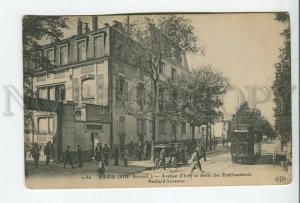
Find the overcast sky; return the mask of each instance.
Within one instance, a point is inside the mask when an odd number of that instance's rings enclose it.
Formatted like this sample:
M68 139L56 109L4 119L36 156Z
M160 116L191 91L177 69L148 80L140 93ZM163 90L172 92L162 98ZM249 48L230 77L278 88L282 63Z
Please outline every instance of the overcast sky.
M192 55L188 55L188 63L191 68L197 68L205 66L210 66L214 69L223 72L225 76L229 78L230 82L234 88L225 95L224 102L223 112L227 115L234 113L238 105L243 101L250 101L251 105L261 110L263 115L269 120L271 124L274 124L273 111L274 104L272 90L270 89L274 80L274 64L278 61L279 49L283 47L284 39L280 34L287 25L274 20L276 14L272 13L246 13L242 14L201 14L185 15L185 17L190 18L195 29L195 33L198 37L201 46L205 47L205 55L198 54ZM125 16L115 16L111 17L105 16L99 16L99 26L103 27L105 22L112 24L112 20L125 21ZM79 17L70 17L68 21L70 28L65 34L66 37L76 34L76 22ZM91 16L87 17L81 16L82 21L91 23ZM138 16L131 16L130 19L133 20Z

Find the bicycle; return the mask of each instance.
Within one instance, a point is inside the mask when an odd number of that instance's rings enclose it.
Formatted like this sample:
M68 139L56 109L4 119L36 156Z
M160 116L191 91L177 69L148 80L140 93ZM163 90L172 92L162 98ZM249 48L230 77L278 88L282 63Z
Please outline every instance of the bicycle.
M170 172L174 172L177 171L178 164L177 161L176 157L170 157L165 159L165 168L168 168ZM156 158L155 158L152 168L153 171L157 173L161 172L164 167L163 168L162 159L161 161L158 157Z

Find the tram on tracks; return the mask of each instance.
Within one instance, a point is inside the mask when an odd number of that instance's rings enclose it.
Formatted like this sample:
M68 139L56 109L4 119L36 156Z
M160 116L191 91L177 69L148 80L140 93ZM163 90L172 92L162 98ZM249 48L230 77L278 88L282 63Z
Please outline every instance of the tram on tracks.
M261 148L262 136L260 131L254 129L253 126L245 124L239 124L233 131L231 135L231 149L232 161L235 163L254 163L256 160L261 154Z

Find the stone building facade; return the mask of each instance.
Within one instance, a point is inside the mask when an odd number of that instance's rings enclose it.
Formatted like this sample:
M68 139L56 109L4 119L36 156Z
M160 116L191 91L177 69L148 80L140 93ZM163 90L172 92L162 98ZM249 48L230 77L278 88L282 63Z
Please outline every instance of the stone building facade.
M33 78L33 88L38 98L58 102L65 104L63 118L59 118L55 112L34 111L35 135L32 141L43 145L48 141L56 142L55 137L61 136L61 150L65 149L67 145L71 145L71 149L75 150L77 144L80 144L84 151L90 151L98 143L107 144L112 147L120 145L127 144L132 141L136 143L140 142L151 141L152 131L151 115L146 111L142 111L143 116L138 116L132 112L140 111L139 97L147 92L151 92L151 82L147 76L137 69L133 68L118 58L118 52L122 51L122 45L115 36L121 25L118 21L114 25L98 28L96 16L93 20L93 29L89 30L87 26L83 29L81 21L79 19L76 35L63 40L45 45L38 51L33 54L45 57L52 63L54 68L49 71L41 69L31 59L25 60L24 66L35 67L36 72ZM164 140L185 140L191 138L191 130L188 123L170 121L164 118L157 118L156 123L156 138L158 142ZM163 67L159 70L162 80L181 74L187 74L188 70L185 54L181 53L178 57L163 61ZM60 125L63 130L63 132L58 132ZM63 125L58 119L64 119Z

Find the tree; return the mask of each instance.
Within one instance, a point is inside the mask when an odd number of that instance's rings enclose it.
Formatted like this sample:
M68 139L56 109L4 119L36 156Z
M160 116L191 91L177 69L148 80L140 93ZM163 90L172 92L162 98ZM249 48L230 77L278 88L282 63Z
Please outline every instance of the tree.
M240 125L243 124L250 125L256 130L260 132L264 135L266 135L272 139L272 137L276 136L276 133L274 129L268 121L267 119L262 116L260 110L256 109L250 109L248 102L244 102L244 103L240 105L236 112L232 117L231 121L230 130L231 132L235 129Z
M36 94L33 90L33 77L35 72L38 71L36 67L42 68L39 70L51 71L54 67L47 57L44 57L35 53L40 47L40 41L43 39L47 39L52 41L56 41L60 40L63 36L62 28L68 28L66 23L66 19L58 16L25 16L23 19L23 57L24 61L23 66L23 89L24 97L28 96L32 97ZM32 127L32 136L34 136L34 122L32 116L32 111L27 110L24 114L24 125L25 131L28 131L30 124ZM28 61L31 60L39 66L34 67L30 67Z
M194 69L188 76L183 75L174 80L169 80L164 84L169 90L173 98L172 100L177 102L171 102L167 103L166 114L170 116L177 117L181 118L189 123L192 129L192 141L195 137L195 126L197 126L205 124L207 128L206 137L206 147L209 145L208 140L209 129L214 120L223 114L217 109L223 105L220 99L220 96L226 93L226 92L230 86L227 78L221 73L213 70L209 67ZM210 138L211 141L211 135Z
M38 67L44 70L50 71L53 67L52 63L51 63L47 57L44 57L35 53L40 47L40 41L43 39L54 41L59 41L63 37L63 33L62 29L67 28L66 19L59 16L25 16L23 19L23 56L24 62L23 66L24 84L24 95L28 95L33 96L32 87L32 79L33 73L37 71L35 67L29 67L28 62L30 58L34 63L38 63Z
M161 71L165 62L171 60L181 66L182 55L186 52L194 53L198 51L197 40L198 40L193 31L193 27L190 20L180 16L174 15L166 15L153 18L146 17L142 20L138 20L133 23L125 22L122 27L116 28L116 34L115 39L119 40L118 50L116 54L123 62L130 65L143 74L149 79L144 84L151 82L151 91L147 93L149 97L147 104L148 105L147 112L140 113L137 115L146 117L149 113L152 121L152 148L156 141L156 122L161 113L158 104L163 102L163 98L159 96L159 91L161 91L161 81L162 83Z
M274 97L275 105L274 111L275 121L275 127L278 132L283 140L288 141L291 139L291 131L292 127L291 120L291 59L290 40L289 13L277 13L275 19L277 21L288 24L288 27L280 34L285 38L284 48L280 49L280 53L278 59L280 60L274 65L275 69L275 79L272 87L275 98Z

